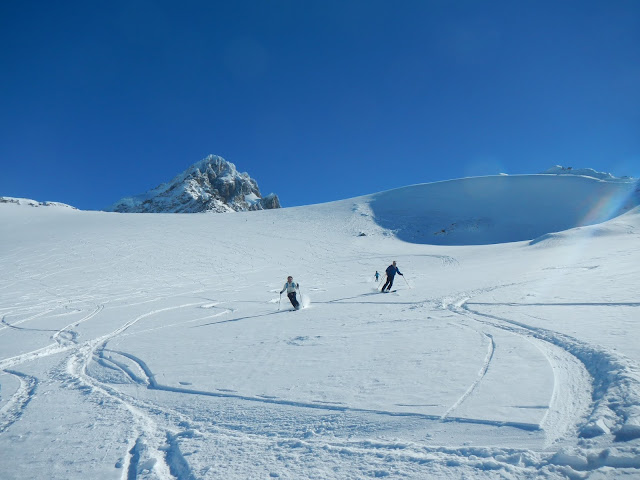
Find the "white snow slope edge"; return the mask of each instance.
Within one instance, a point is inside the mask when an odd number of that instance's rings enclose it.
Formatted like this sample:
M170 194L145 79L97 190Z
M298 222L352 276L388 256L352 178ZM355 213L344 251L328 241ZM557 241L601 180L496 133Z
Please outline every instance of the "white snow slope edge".
M327 204L224 215L124 214L0 203L0 461L0 479L245 479L249 478L324 479L611 479L640 477L640 351L638 326L640 270L640 210L633 182L539 176L468 179L401 189ZM280 292L288 274L301 284L303 309L295 313ZM382 272L395 259L404 277L396 276L392 293L380 294L373 273Z

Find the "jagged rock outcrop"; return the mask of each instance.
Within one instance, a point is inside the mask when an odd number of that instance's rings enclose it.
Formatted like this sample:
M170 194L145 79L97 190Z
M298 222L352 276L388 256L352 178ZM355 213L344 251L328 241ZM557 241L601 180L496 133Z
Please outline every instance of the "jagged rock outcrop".
M234 164L218 156L211 155L196 163L170 181L139 195L123 198L107 209L107 211L146 213L184 213L215 212L219 213L280 208L279 198L274 194L262 197L256 181L246 173L239 173Z

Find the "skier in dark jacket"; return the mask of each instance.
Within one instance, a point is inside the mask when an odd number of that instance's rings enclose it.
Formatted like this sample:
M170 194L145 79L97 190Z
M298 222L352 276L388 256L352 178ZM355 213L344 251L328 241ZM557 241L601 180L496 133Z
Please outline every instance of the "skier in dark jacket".
M393 284L394 278L396 273L400 275L403 275L399 270L396 265L396 261L393 261L392 265L387 267L386 272L387 279L385 283L382 288L381 292L385 292L385 288L389 292Z

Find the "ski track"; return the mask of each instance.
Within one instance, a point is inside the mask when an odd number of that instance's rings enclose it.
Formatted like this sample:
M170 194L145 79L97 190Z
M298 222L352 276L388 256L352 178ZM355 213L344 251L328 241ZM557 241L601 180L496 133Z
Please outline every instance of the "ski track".
M477 379L473 382L462 396L442 415L441 420L446 420L450 418L452 412L456 410L473 392L483 379L488 369L494 354L495 348L495 343L492 335L481 331L481 334L488 339L488 351L480 370Z
M15 391L11 398L7 403L0 411L0 433L4 432L13 424L20 419L35 393L38 382L36 378L13 370L4 369L4 372L15 377L19 380L20 384L19 388Z
M158 453L159 445L165 444L163 465L159 470L159 479L167 471L181 479L194 478L188 464L180 452L178 439L180 435L165 430L163 441L161 431L151 418L158 410L167 412L171 410L137 401L135 407L132 399L86 374L87 365L93 355L125 373L134 383L146 385L148 389L181 394L229 398L261 404L272 404L288 407L318 409L332 411L421 418L431 421L469 423L499 426L510 426L527 430L544 429L548 446L575 432L588 413L591 391L589 376L584 374L584 367L569 350L549 341L546 335L536 335L536 330L507 320L489 316L472 310L467 305L469 297L463 297L447 307L452 312L467 317L480 324L496 327L527 339L535 344L543 353L553 369L555 384L547 413L540 425L524 424L512 422L496 422L453 417L453 413L473 392L483 379L491 363L495 348L495 341L490 333L483 331L477 332L487 339L487 353L476 379L459 399L441 416L435 416L353 408L346 406L291 401L265 396L252 397L222 391L214 392L168 386L159 384L150 368L141 358L126 352L110 351L105 348L108 341L126 330L131 325L127 325L94 343L91 355L87 356L83 362L83 380L105 394L118 399L137 418L136 423L142 432L131 445L129 458L126 463L129 478L138 478L137 472L148 470L151 461L163 456ZM326 451L343 451L347 449L354 455L373 455L380 449L388 449L395 452L402 451L403 461L425 461L425 456L435 456L429 461L442 461L442 456L460 459L472 454L463 449L448 449L422 448L422 453L413 452L412 448L368 443L345 443L320 441ZM518 458L521 463L523 456L534 454L517 450L489 449L485 456L492 459L507 456ZM145 377L140 377L129 368L126 363L105 355L105 351L124 357L135 363ZM529 460L538 467L543 460L538 458ZM158 312L154 311L138 317L135 321ZM216 323L241 320L246 317L241 317ZM151 410L149 414L141 413L141 408ZM294 443L299 444L300 439L291 439ZM149 443L148 437L156 439ZM479 451L471 450L475 456ZM574 399L567 403L566 398Z
M561 346L549 341L548 337L543 337L534 334L533 330L520 325L518 329L508 320L483 314L472 310L468 306L468 302L471 296L486 292L482 291L461 296L450 303L445 303L445 307L452 312L470 319L479 324L491 326L524 338L535 345L543 354L549 363L554 374L554 387L547 411L538 428L544 429L547 447L572 434L577 433L578 425L583 423L589 412L593 388L591 379L584 365L569 351ZM492 288L487 291L496 289Z
M90 320L101 312L104 308L104 304L100 304L90 313L81 319L68 325L64 327L54 334L52 338L61 345L76 344L77 333L70 329L77 327L81 324L86 322Z
M66 384L82 389L88 389L91 394L109 398L124 407L133 419L132 431L134 439L130 441L127 450L129 454L122 462L123 471L127 472L127 480L135 480L139 478L146 478L153 472L153 477L161 480L178 478L179 480L188 479L189 475L184 474L186 464L175 443L167 449L167 442L173 433L160 426L154 419L162 409L155 405L149 408L143 403L134 401L117 390L91 377L87 372L88 365L94 357L100 357L100 352L108 341L120 335L132 326L144 319L160 313L201 304L203 302L196 302L158 309L147 312L127 322L110 333L84 343L67 359L65 372L59 375ZM175 471L181 476L174 476ZM151 413L144 412L151 409Z
M442 421L493 426L507 426L528 431L537 430L538 425L520 422L496 421L451 416L452 412L467 398L479 382L478 379L444 416L407 412L399 412L351 407L339 404L332 404L328 402L308 402L288 400L270 396L250 396L227 392L222 389L215 391L209 391L170 386L159 384L156 380L156 376L141 358L126 352L103 349L103 351L98 353L98 358L112 364L124 373L136 384L144 384L148 389L182 394L234 399L260 404L278 405L288 407L342 412L363 413L393 417L403 417L420 418L431 421ZM142 379L125 364L105 355L104 351L116 354L135 362L146 378ZM486 360L486 364L483 368L480 377L484 376L490 360ZM490 344L488 356L492 355L493 348Z
M449 299L443 300L442 307L482 324L493 326L525 338L534 344L546 357L554 373L554 388L548 411L541 423L550 445L571 434L587 438L613 433L617 441L628 441L640 437L640 414L632 407L621 405L611 397L621 395L625 398L636 399L640 384L640 369L635 365L611 352L600 349L558 332L534 327L502 317L482 312L470 306L520 306L522 304L474 302L469 301L473 296L495 290L499 286L461 296L456 300ZM601 379L595 384L593 378ZM637 401L629 400L631 405Z
M527 332L521 332L499 325L495 325L514 334L525 338L539 349L551 366L554 376L554 386L551 398L545 416L539 426L545 431L547 447L569 435L577 434L577 425L582 422L587 415L591 404L592 388L592 381L583 364L568 351L546 341L532 336ZM476 321L479 319L471 317Z
M214 427L175 410L152 402L133 398L87 373L89 362L96 361L105 367L120 370L134 383L150 389L178 394L228 398L259 404L296 408L423 419L427 421L464 423L494 426L509 426L531 431L543 428L550 446L583 426L591 403L590 377L582 372L589 364L580 362L580 351L586 347L573 339L567 340L560 334L530 327L520 323L472 310L469 296L441 300L442 307L482 325L498 328L531 341L542 351L553 369L555 384L548 411L540 425L459 418L453 415L483 380L491 364L495 349L495 339L487 331L477 330L487 341L487 352L476 379L459 399L441 416L364 409L321 403L289 401L272 397L244 396L222 391L213 392L166 386L158 383L152 371L142 359L126 352L108 350L105 345L142 320L165 311L200 305L204 308L213 308L214 304L189 303L149 311L125 323L111 332L81 344L77 344L77 335L72 329L98 315L104 308L104 304L98 305L84 317L58 330L52 337L56 343L0 362L0 369L20 380L20 386L1 411L0 433L19 420L35 392L38 382L37 378L9 369L25 362L71 350L65 369L59 376L65 385L90 392L91 396L106 397L122 408L133 420L127 454L120 463L124 479L192 480L196 477L180 448L181 439L191 438L195 427L205 439L223 439L297 449L304 448L314 451L320 456L354 456L374 465L382 457L390 461L419 465L427 463L466 465L474 469L490 469L500 465L508 471L534 472L545 466L554 472L554 461L547 455L519 449L470 447L430 447L411 443L362 440L333 441L322 437L299 438L279 436L275 439L240 431L235 427L218 425ZM581 469L586 470L603 466L639 468L640 461L626 461L612 456ZM434 305L432 299L419 302L382 302L421 306ZM135 363L140 372L136 372L113 355L119 355ZM218 307L221 311L189 322L222 315L233 311ZM347 302L359 296L320 302L328 304ZM19 321L24 322L52 312L48 310ZM386 476L389 469L380 468L374 476ZM216 324L243 320L249 316L212 323ZM155 302L159 298L148 300L141 299L136 305ZM567 462L561 458L556 462L560 470ZM165 325L138 332L150 331L169 326ZM586 426L592 426L597 420L592 419ZM583 428L581 434L591 430ZM606 386L602 398L606 398Z
M7 329L14 328L20 328L17 326L32 320L43 316L54 311L56 308L52 308L31 316L15 322L10 325L6 320L6 315L3 316L2 321L2 326L0 326L0 334L2 334L2 331Z
M579 425L579 435L588 438L610 433L609 429L615 436L617 441L626 441L640 438L640 414L632 407L640 401L636 392L640 391L640 368L612 352L600 349L563 334L540 328L535 328L515 321L474 310L464 304L462 308L473 315L481 322L491 324L508 331L519 332L524 335L538 339L548 346L559 348L578 360L585 370L589 372L589 389L593 392L588 401L591 406L586 419L586 423ZM573 383L572 391L585 390L573 381L575 372L565 380ZM628 399L628 405L620 405L618 401L612 400L612 396L621 396ZM593 383L593 378L599 379L598 383ZM564 360L563 365L568 366L569 362ZM579 403L587 403L586 398ZM578 374L578 378L585 377Z
M104 305L99 305L90 313L81 319L66 326L59 330L37 330L40 331L51 331L55 332L52 338L56 343L25 353L12 357L0 361L0 370L5 370L16 366L26 362L67 351L75 347L76 343L77 333L71 330L70 327L75 327L95 317L104 307Z
M515 449L473 447L451 448L428 447L411 443L362 440L333 440L306 434L301 437L293 437L280 433L268 436L252 432L253 428L217 424L213 426L208 422L198 421L171 408L161 407L154 403L132 398L107 386L108 392L118 398L130 409L146 410L149 416L173 418L173 424L182 425L180 433L166 433L165 459L172 475L179 480L190 480L196 478L180 449L179 438L192 438L194 430L207 441L219 443L249 442L258 448L270 450L274 448L309 451L320 457L357 458L368 465L374 465L383 458L385 462L399 462L404 465L414 465L420 471L424 463L466 463L470 457L479 457L471 467L481 469L494 462L494 457L504 457L506 465L521 466L524 460L531 465L539 466L541 461L535 454ZM324 409L396 416L406 416L390 412L363 410L329 406L279 401L275 399L244 397L170 387L159 385L155 380L155 376L144 361L134 355L123 352L110 352L129 358L145 372L147 388L182 394L219 396L289 407L318 408ZM136 479L139 471L146 471L142 467L144 458L149 458L149 447L144 440L147 436L141 435L131 445L129 452L130 456L125 465L127 478ZM388 476L388 467L383 465L376 476ZM418 416L425 419L440 421L440 417ZM450 421L473 422L473 420L451 418ZM496 426L505 426L503 422Z
M146 407L153 413L147 414L116 390L92 379L86 372L87 367L97 349L124 332L139 321L162 312L198 305L203 302L195 302L149 311L125 323L106 335L78 344L77 333L71 329L96 317L104 308L104 304L100 304L92 311L79 320L73 322L59 330L46 330L55 332L52 338L56 343L0 361L0 370L17 378L21 384L11 398L0 411L0 434L21 418L33 396L38 382L36 378L11 369L21 364L56 354L73 351L67 359L65 372L57 375L64 385L87 391L116 401L125 407L134 420L133 429L136 433L128 448L129 456L122 461L122 467L127 473L126 479L146 478L151 471L158 480L171 479L188 480L192 478L187 465L179 450L175 434L170 431L159 429L152 417L158 413L158 406ZM15 323L22 323L44 315L53 310L47 310ZM21 328L7 323L3 328ZM210 318L227 312L222 312L204 317ZM135 378L134 372L126 372L131 378Z
M455 409L462 404L480 382L489 367L495 344L490 334L482 333L488 340L488 351L477 379L453 406L442 416L435 416L353 408L347 406L300 402L293 402L276 398L250 397L221 392L210 392L164 386L158 383L153 373L143 360L132 354L105 349L108 342L120 335L139 321L162 312L197 305L191 303L150 311L139 316L107 334L79 345L67 361L65 384L89 390L91 394L109 398L124 407L133 420L131 439L127 448L128 455L120 463L127 479L149 478L189 480L196 478L180 450L179 439L190 434L185 429L169 425L161 426L157 419L169 416L174 419L173 424L195 424L194 420L171 409L146 401L133 398L89 375L87 371L89 363L93 360L123 372L136 384L145 385L150 389L180 394L199 395L236 399L261 404L273 404L288 407L307 408L341 412L361 413L394 417L412 417L432 421L442 421L513 427L529 430L537 429L536 425L457 418L452 415ZM484 450L450 449L440 449L380 442L334 442L325 440L307 441L303 443L316 450L320 449L332 455L356 455L372 461L383 453L394 457L394 461L422 464L426 461L442 461L442 457L447 457L453 462L459 462L468 457L470 451L488 456ZM278 439L278 444L300 449L302 441L298 438ZM139 375L123 362L108 354L119 355L134 362L143 374ZM241 438L254 442L274 442L263 437L244 433ZM236 428L230 431L217 427L215 435L233 436L238 434ZM83 318L83 322L93 318L102 308L98 308ZM493 456L498 452L507 455L504 449L490 449ZM524 453L507 453L520 458ZM205 431L210 427L205 424L200 426ZM63 328L60 332L78 323Z

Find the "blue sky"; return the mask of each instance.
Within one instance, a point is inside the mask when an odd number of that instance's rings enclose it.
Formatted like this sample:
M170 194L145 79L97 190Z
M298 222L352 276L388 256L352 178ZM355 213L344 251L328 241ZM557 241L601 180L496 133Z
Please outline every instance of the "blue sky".
M168 180L208 154L219 154L256 179L263 194L277 193L285 207L342 199L402 186L474 175L536 173L554 165L589 167L619 175L640 176L640 2L633 0L474 1L440 0L402 1L154 1L150 0L64 1L3 0L0 11L0 195L59 201L84 209L102 209L126 195L137 194Z

